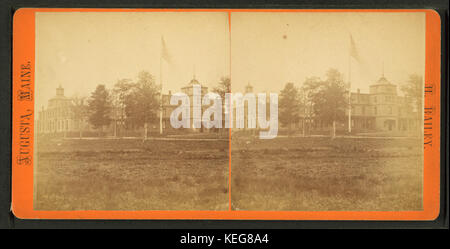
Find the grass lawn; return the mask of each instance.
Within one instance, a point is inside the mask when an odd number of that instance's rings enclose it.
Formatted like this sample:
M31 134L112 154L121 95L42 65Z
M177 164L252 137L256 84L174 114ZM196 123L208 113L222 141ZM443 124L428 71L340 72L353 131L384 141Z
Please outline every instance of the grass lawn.
M329 138L312 138L294 137L278 138L271 140L250 139L243 137L233 137L231 157L232 163L232 209L237 210L307 210L311 211L322 210L377 210L381 211L394 210L422 210L422 191L423 145L419 139L395 138L337 138L333 140Z
M149 140L144 143L140 140L122 139L81 140L75 139L70 140L54 139L38 139L37 167L35 173L35 194L34 203L35 209L42 210L228 210L228 141L171 141Z
M233 137L231 154L232 170L231 187L232 209L237 210L378 210L382 211L397 210L422 210L422 183L423 169L422 144L419 139L397 138L337 138L333 140L325 137L304 138L300 137L281 137L270 140L242 137ZM228 141L162 140L116 139L38 139L35 175L35 187L34 204L36 210L228 210Z

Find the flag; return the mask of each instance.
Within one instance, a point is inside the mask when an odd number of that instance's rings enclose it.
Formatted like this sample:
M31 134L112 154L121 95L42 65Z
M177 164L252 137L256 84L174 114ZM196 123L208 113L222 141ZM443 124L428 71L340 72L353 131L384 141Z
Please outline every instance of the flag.
M165 60L167 63L171 64L171 57L169 53L165 42L164 37L161 37L161 58Z
M350 56L354 58L356 61L360 62L360 57L356 47L355 41L353 39L352 35L350 35Z

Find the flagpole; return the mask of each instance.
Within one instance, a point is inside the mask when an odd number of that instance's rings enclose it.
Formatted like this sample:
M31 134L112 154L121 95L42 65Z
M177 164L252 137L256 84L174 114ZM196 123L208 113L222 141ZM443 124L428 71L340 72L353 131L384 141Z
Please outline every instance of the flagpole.
M349 52L348 65L348 82L349 86L348 93L348 132L351 133L351 55Z
M163 116L162 118L163 112L163 105L162 100L163 102L162 93L162 89L163 91L162 84L162 52L161 50L160 57L160 126L160 134L163 134ZM163 39L162 36L161 39ZM161 45L162 47L162 44Z

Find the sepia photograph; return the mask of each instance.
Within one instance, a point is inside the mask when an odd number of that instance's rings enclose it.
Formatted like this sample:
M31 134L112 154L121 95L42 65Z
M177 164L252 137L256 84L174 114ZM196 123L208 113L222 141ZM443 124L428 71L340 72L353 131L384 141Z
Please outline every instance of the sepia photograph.
M229 162L229 133L223 129L207 129L201 126L177 129L170 124L170 117L179 102L172 103L172 97L183 93L192 103L197 99L194 86L199 86L201 96L214 89L223 90L229 83L229 37L228 12L60 12L60 13L36 13L36 94L34 200L34 209L39 210L229 210L228 180ZM187 122L193 124L195 115L191 115ZM189 111L194 112L194 104Z
M231 160L232 164L231 190L233 210L298 211L391 211L422 210L423 174L423 107L425 60L425 13L408 13L296 12L280 13L236 12L231 14L231 31L232 91L242 91L251 95L257 93L278 93L278 133L273 139L260 139L254 129L245 129L253 122L249 115L243 128L232 128ZM244 110L251 109L252 101L244 104Z
M35 210L175 210L258 211L423 211L424 132L425 12L279 12L213 11L169 12L38 12L35 17L36 49L33 206Z

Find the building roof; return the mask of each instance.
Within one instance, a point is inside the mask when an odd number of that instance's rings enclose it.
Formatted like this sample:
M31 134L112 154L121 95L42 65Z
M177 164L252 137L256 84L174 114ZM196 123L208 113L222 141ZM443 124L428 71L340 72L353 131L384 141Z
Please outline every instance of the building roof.
M65 96L54 96L53 98L49 99L49 103L50 101L59 100L70 100L70 98Z
M189 82L187 86L181 87L181 89L191 88L194 85L200 85L202 89L206 89L209 87L204 86L201 84L200 83L195 77L194 75L194 78Z
M380 77L378 81L374 84L372 86L384 85L388 85L392 86L395 84L393 84L384 77L384 75Z
M49 100L49 101L56 100L67 100L71 98L66 97L64 94L64 89L60 84L56 89L56 95L50 99Z
M200 84L198 81L198 79L197 81L194 77L189 83L188 85Z

